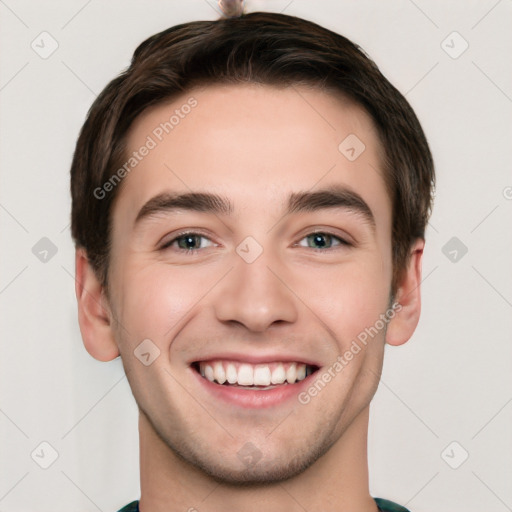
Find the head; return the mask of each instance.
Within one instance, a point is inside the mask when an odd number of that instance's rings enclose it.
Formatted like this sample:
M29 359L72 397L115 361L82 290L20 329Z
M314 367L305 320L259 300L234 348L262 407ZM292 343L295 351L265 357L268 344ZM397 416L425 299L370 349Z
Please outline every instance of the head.
M139 410L166 445L184 461L225 482L263 482L287 478L311 466L359 422L377 387L385 342L398 345L410 339L421 312L419 290L424 234L431 206L434 175L432 159L423 131L410 105L362 51L346 38L305 20L280 14L255 13L232 19L181 24L149 38L136 49L130 67L108 85L93 104L78 140L71 170L72 232L77 249L77 289L80 325L86 349L97 359L108 360L121 355ZM235 405L225 386L207 381L210 370L250 364L260 376L289 369L294 362L311 373L290 397L258 407ZM242 450L257 452L256 462L246 465Z

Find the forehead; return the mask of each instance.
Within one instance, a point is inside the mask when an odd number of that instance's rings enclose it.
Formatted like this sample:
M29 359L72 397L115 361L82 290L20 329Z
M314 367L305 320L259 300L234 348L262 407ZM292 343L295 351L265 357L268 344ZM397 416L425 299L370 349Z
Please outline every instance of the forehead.
M373 122L363 109L343 98L316 89L297 86L282 88L252 84L237 85L218 85L195 89L172 100L150 108L134 121L127 138L127 158L136 158L121 186L119 202L130 204L132 211L163 190L183 192L208 190L232 197L236 208L252 203L269 211L280 209L281 198L293 191L310 189L335 183L345 185L379 201L378 208L390 207L380 169L380 144Z

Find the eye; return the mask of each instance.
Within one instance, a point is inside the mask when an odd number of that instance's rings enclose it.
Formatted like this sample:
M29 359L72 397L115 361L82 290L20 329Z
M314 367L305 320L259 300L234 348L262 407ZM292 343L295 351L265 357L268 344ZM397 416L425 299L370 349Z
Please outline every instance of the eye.
M350 244L345 240L341 238L329 233L319 232L315 232L308 235L301 240L298 245L311 248L322 251L326 249L330 249L334 246L338 246L342 245L349 246ZM306 241L306 244L301 242Z
M212 241L205 236L199 233L187 232L181 234L165 243L161 247L162 251L164 249L170 248L174 246L178 251L190 252L194 252L200 249L215 245Z
M184 232L164 243L160 248L162 250L173 248L179 252L193 253L205 248L217 245L207 237L200 233L192 232ZM342 238L327 232L315 232L309 234L299 241L298 245L304 247L308 247L318 251L324 252L337 246L350 246L351 244Z

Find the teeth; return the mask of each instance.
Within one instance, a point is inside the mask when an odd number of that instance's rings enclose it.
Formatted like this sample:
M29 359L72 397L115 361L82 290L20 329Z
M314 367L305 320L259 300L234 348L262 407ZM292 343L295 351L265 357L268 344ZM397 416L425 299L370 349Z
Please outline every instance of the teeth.
M214 373L213 369L210 365L206 365L204 372L205 372L205 376L208 380L213 382L214 378Z
M296 364L294 363L289 366L289 367L286 373L286 378L287 382L291 384L295 382L297 377L297 371Z
M220 384L224 384L225 381L226 383L226 373L222 364L219 360L214 365L214 369L213 371L214 375L214 379Z
M271 383L274 384L282 384L285 382L286 378L286 373L284 369L283 364L279 363L272 373L271 379Z
M254 380L253 384L255 385L266 386L270 385L271 381L271 374L269 366L257 366L254 371Z
M253 369L251 365L247 364L242 364L238 371L238 384L244 386L251 386L254 384Z
M286 363L278 362L274 363L253 365L245 363L222 361L218 360L216 361L207 363L203 362L199 363L199 371L201 375L211 382L216 382L219 384L226 384L237 385L246 387L257 386L261 388L266 388L273 385L293 384L304 379L313 372L310 366L300 363Z
M238 376L236 368L234 364L230 363L228 363L226 369L226 377L229 384L235 384L237 381Z

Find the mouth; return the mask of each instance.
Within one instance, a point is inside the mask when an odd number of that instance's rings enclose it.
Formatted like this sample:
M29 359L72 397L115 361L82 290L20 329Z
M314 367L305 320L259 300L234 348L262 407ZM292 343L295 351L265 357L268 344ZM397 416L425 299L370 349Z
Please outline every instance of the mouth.
M218 386L250 391L265 391L287 387L294 387L319 370L318 366L298 361L291 361L287 362L279 361L255 364L231 360L216 359L205 361L196 361L190 366L205 380Z

